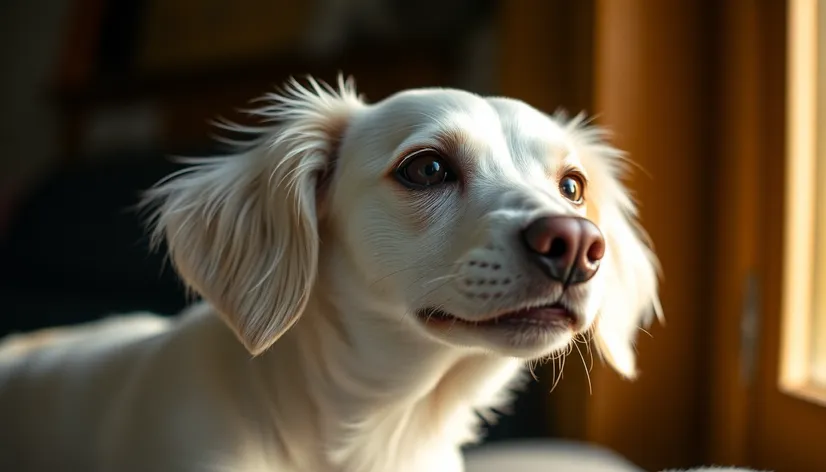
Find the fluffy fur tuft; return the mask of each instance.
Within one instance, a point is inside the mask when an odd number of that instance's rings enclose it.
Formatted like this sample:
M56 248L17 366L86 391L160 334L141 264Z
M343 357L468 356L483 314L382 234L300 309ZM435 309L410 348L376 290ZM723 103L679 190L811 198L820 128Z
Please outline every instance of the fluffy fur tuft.
M349 117L362 105L351 81L340 78L337 90L311 79L307 89L293 78L281 93L267 94L265 105L251 113L276 125L258 128L227 124L223 127L229 131L255 134L245 152L227 157L188 160L192 167L157 186L146 194L145 206L155 207L153 221L155 241L166 240L171 259L184 281L217 308L242 342L254 356L263 352L297 321L303 310L317 274L319 246L317 186L331 171L336 149Z

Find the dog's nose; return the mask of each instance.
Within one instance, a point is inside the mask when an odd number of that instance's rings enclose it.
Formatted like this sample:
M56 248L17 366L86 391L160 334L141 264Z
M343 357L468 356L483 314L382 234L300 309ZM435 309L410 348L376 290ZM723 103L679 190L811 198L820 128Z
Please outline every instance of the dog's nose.
M522 235L530 254L547 276L566 285L571 285L586 282L595 275L605 252L605 242L601 232L594 224L585 218L565 216L540 217L523 230Z

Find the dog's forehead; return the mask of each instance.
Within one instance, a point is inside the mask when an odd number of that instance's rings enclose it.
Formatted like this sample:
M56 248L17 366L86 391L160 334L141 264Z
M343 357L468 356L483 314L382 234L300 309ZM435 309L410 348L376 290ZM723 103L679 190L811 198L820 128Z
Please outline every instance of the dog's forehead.
M525 141L536 141L553 144L567 144L568 140L565 130L559 123L540 111L524 102L514 99L498 97L492 97L485 100L496 111L502 124L504 134L510 138Z
M530 161L545 161L556 156L566 155L571 146L565 129L549 116L521 101L507 98L484 97L460 90L444 89L418 89L399 93L371 106L361 125L356 127L359 135L368 135L371 142L379 141L388 147L387 152L398 152L412 146L426 145L429 140L446 138L461 141L460 145L480 157L487 156L498 159L510 158L515 163Z

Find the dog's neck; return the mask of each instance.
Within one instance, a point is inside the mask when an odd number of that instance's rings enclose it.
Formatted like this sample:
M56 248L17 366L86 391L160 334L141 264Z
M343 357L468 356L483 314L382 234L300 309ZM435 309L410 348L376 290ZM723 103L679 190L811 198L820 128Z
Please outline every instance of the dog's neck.
M274 347L268 356L273 356L278 364L299 362L307 397L302 403L313 406L303 412L293 411L305 421L314 418L313 437L302 438L312 445L310 453L317 459L320 451L327 451L324 464L315 464L327 470L362 472L381 471L434 471L457 472L463 470L459 446L477 439L480 423L478 414L488 414L491 407L500 407L509 400L507 385L512 382L521 364L517 360L446 346L404 327L402 321L392 318L407 316L403 308L356 291L345 297L335 295L336 287L325 286L321 280L302 318ZM295 409L295 403L285 401L281 407ZM295 450L291 455L298 458L303 451Z

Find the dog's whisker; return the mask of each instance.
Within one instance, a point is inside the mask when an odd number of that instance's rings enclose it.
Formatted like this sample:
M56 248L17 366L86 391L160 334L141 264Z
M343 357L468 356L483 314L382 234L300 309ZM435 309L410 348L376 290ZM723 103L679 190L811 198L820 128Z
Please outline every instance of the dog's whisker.
M588 384L589 390L589 394L593 394L592 387L592 385L590 377L590 370L586 364L585 359L583 355L581 350L578 345L574 344L584 367Z
M455 318L451 320L451 322L446 331L446 336L448 336L449 337L452 332L454 327L457 322L457 318ZM446 303L447 303L451 302L449 298ZM440 307L444 309L444 306Z
M396 270L381 276L368 283L371 288L390 277L409 271L425 269L431 269L430 272L438 270L449 269L456 267L457 263L450 263L452 264L437 265L429 264L415 265ZM427 273L419 278L420 281L423 278L427 277Z
M442 276L434 278L429 281L424 283L422 286L425 287L431 284L439 282L454 280L461 278L461 274L447 274Z
M593 353L591 347L591 339L594 327L590 326L588 329L578 334L577 337L578 341L582 343L585 347L589 360L588 364L586 366L587 371L590 373L593 368Z
M443 285L439 285L435 287L418 296L414 302L414 306L419 304L425 299L443 287Z
M555 378L553 384L551 388L551 392L553 392L562 378L565 364L565 360L567 356L563 355L559 357L560 365L558 374Z
M529 372L534 381L539 381L539 379L535 372L536 368L539 364L539 360L531 360L528 362L528 366Z

